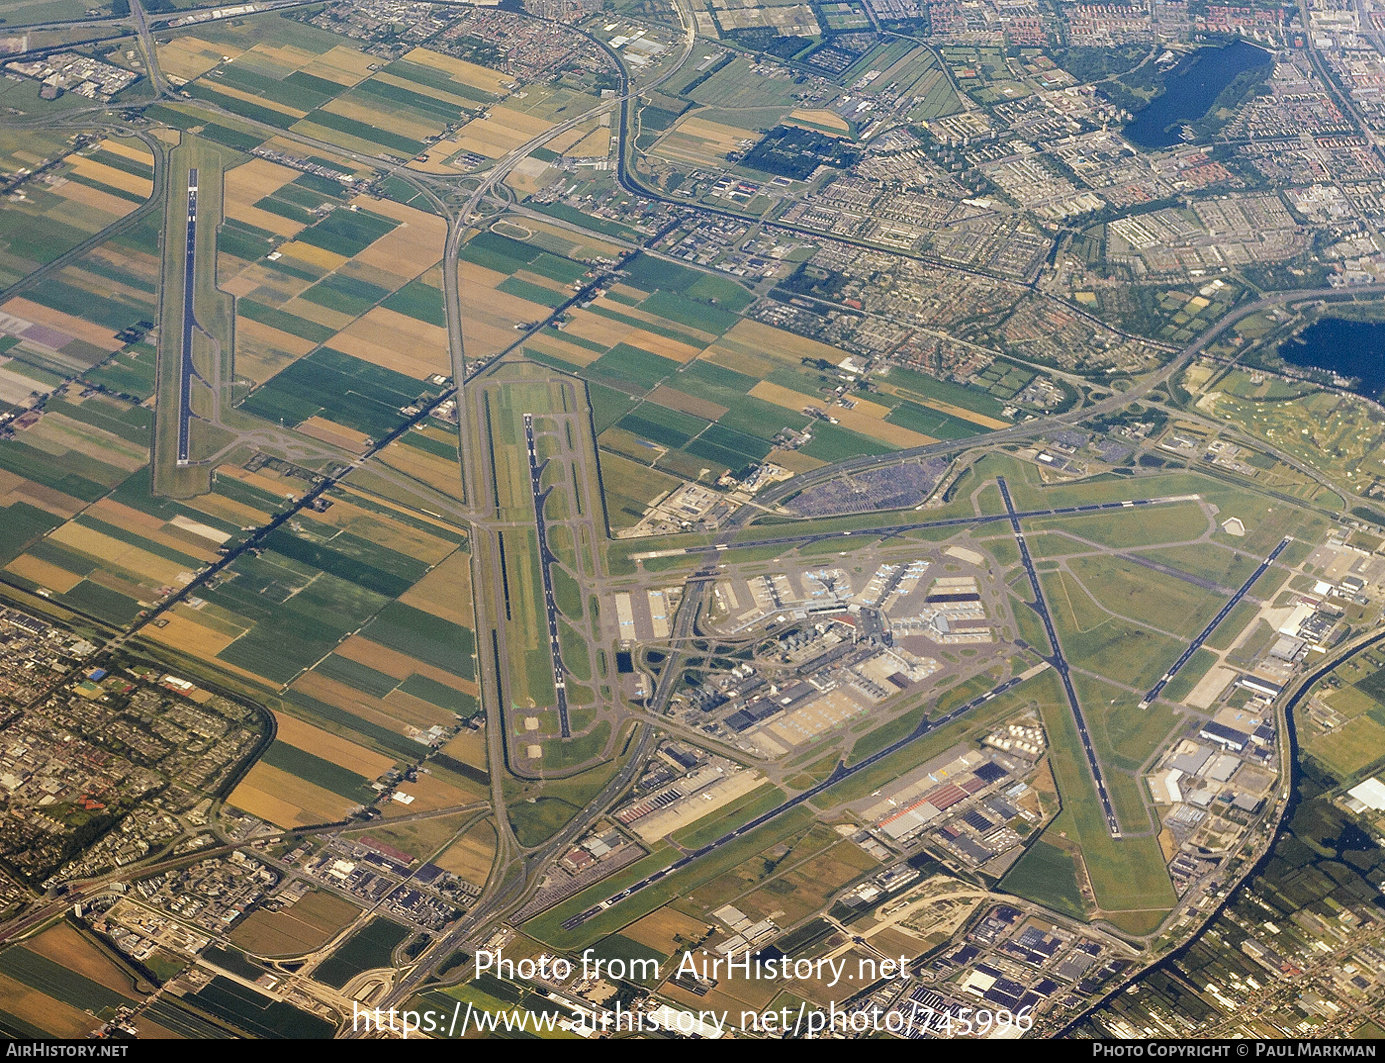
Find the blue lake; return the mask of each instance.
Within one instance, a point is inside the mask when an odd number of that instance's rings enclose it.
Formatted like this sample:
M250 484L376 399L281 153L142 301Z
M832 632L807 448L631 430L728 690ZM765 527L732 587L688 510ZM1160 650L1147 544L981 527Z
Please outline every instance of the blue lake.
M1201 49L1180 61L1164 79L1165 91L1150 102L1124 129L1124 134L1137 145L1148 150L1172 147L1182 143L1182 126L1203 117L1223 90L1242 73L1273 62L1271 53L1244 41L1238 41L1223 47Z
M1385 323L1356 321L1333 318L1323 318L1280 346L1278 353L1288 363L1302 367L1313 367L1330 371L1344 377L1356 378L1360 383L1353 389L1372 398L1379 398L1385 390Z

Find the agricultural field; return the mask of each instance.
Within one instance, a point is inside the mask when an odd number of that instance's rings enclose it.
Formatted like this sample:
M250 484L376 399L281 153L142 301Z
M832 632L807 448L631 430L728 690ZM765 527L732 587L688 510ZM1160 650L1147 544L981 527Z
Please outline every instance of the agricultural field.
M801 471L841 458L921 445L1004 426L999 401L977 390L944 384L905 370L893 370L878 396L830 409L836 425L813 419L804 409L829 407L837 379L812 367L818 360L836 365L846 354L834 348L736 315L751 299L736 283L642 255L627 265L627 276L612 290L524 340L525 357L587 380L603 455L619 457L621 469L641 465L647 472L617 490L643 497L617 496L612 525L621 526L637 520L635 502L649 502L680 480L712 480L767 460ZM467 309L486 301L478 322L467 324L467 350L500 351L514 345L513 327L543 321L568 297L581 265L539 249L536 240L517 239L521 227L505 225L477 234L463 249L463 285L478 284L465 300ZM811 428L812 439L798 451L784 451L775 444L777 434Z
M113 1017L117 1008L133 1006L144 999L144 993L135 991L133 975L70 925L62 922L25 945L12 947L0 953L0 1023L12 1036L83 1038L95 1030L105 1018Z
M325 891L312 891L289 907L273 912L258 910L238 925L230 935L230 940L251 954L269 957L299 955L317 950L362 914L355 905Z
M150 199L153 189L154 157L147 143L132 137L107 137L77 151L73 139L42 133L20 137L10 133L0 138L0 157L7 173L22 168L39 171L8 197L0 223L0 285L8 286L128 215Z
M405 161L424 154L433 138L442 138L427 154L427 161L443 164L424 167L447 173L446 157L471 149L465 138L447 139L469 121L473 113L503 99L509 92L508 79L489 69L422 48L413 49L391 63L380 64L345 38L284 17L228 25L198 26L174 37L160 51L160 62L169 73L189 79L184 90L197 99L273 127L321 140L351 151L392 156Z
M330 957L315 969L313 978L335 988L340 988L357 975L367 970L389 966L394 949L408 937L410 932L406 927L380 916L376 916L339 946Z

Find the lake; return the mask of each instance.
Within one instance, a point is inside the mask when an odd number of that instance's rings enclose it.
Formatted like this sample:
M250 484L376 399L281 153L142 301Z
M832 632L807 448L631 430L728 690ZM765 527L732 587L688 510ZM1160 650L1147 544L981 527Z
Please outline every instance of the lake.
M1321 319L1302 331L1299 335L1281 344L1278 353L1288 363L1302 367L1313 367L1360 380L1354 391L1378 399L1385 390L1385 323L1348 320L1328 317Z
M1165 91L1150 102L1124 129L1124 134L1137 145L1148 150L1172 147L1182 143L1182 128L1184 124L1200 119L1208 112L1221 92L1241 74L1272 62L1270 53L1245 41L1238 41L1223 47L1201 49L1180 61L1164 79Z

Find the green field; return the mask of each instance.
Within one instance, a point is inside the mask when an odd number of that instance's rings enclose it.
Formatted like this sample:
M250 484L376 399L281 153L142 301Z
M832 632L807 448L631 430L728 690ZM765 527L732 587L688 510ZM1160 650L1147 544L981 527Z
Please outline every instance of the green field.
M409 936L409 929L382 916L376 916L339 946L330 957L315 969L314 977L325 984L339 989L354 977L367 970L389 966L395 948Z
M1071 855L1064 849L1040 839L1034 843L999 883L1000 888L1075 918L1085 919L1088 911L1077 881L1075 866Z

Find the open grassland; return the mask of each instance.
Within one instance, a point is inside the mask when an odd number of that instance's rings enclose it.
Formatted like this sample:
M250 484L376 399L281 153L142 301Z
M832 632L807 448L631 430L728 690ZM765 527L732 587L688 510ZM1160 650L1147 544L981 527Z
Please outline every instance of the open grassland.
M1091 885L1095 907L1109 918L1156 919L1170 908L1176 899L1158 842L1154 837L1114 839L1109 835L1069 706L1060 696L1039 703L1050 746L1049 760L1063 805L1060 815L1044 830L1043 839L1065 850L1077 846L1080 866Z
M230 940L252 954L265 956L285 956L300 955L319 948L360 916L360 908L326 891L315 890L309 893L289 907L272 912L261 910L254 912L231 933Z
M496 838L494 826L488 821L482 821L455 842L434 861L439 867L479 887L484 886L490 874L495 852Z

